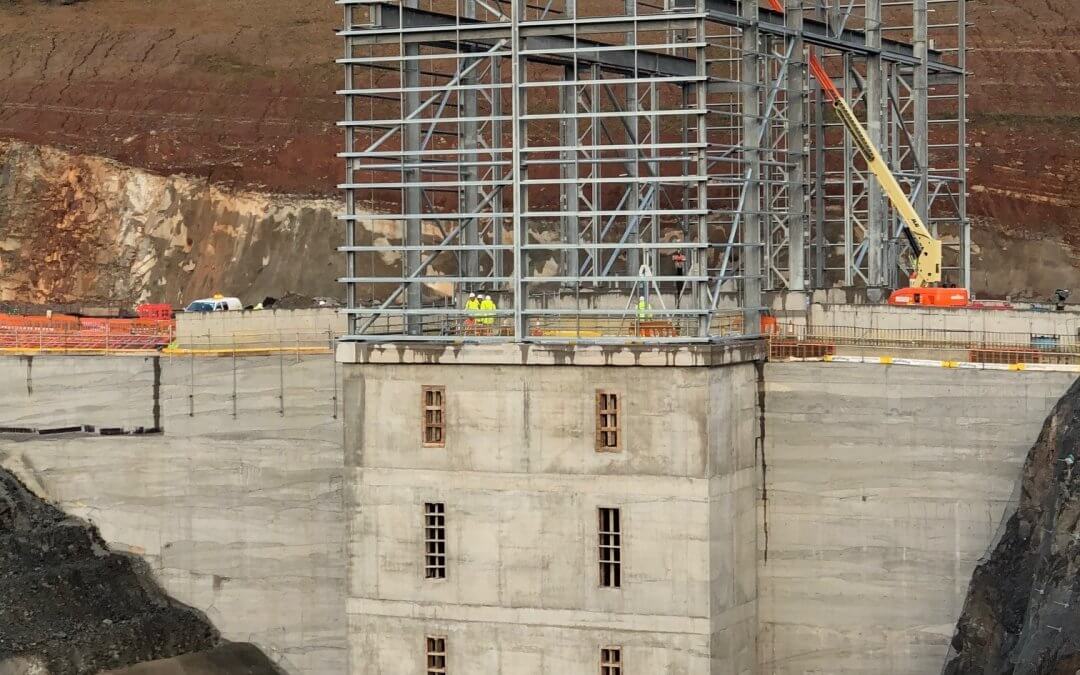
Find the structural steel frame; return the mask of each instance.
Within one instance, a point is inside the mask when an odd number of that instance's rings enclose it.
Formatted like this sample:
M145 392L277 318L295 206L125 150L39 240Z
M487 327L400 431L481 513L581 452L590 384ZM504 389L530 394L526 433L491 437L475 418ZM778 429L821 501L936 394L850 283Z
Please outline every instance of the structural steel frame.
M766 292L861 286L879 290L902 285L908 264L900 222L807 69L808 54L816 53L859 114L932 231L946 243L945 277L963 287L970 284L970 233L966 210L966 0L784 0L784 13L759 0L337 0L343 9L345 132L344 211L348 340L611 341L689 342L715 340L733 332L756 333ZM466 310L468 293L493 296L497 309Z

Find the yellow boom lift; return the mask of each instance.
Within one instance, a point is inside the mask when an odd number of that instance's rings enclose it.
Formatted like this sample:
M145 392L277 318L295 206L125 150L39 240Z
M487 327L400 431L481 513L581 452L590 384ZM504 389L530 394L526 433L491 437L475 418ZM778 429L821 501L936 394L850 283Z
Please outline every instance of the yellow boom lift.
M942 243L932 235L921 219L897 180L878 151L869 135L817 57L811 52L810 68L839 117L851 135L861 155L905 224L904 233L913 253L913 267L909 287L894 292L889 299L890 304L964 307L970 303L966 289L954 288L933 288L941 282ZM769 0L773 10L783 13L785 8L781 0Z

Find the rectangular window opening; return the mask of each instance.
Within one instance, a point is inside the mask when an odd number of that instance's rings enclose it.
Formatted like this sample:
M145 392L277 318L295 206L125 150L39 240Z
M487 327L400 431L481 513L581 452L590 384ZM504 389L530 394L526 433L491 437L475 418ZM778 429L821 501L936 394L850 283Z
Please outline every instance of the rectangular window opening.
M422 389L422 411L423 419L422 430L423 446L428 447L445 447L446 430L445 425L445 387L441 386L424 385Z
M425 579L446 579L446 543L445 520L445 503L425 503L424 507L425 527Z
M618 393L598 389L596 396L597 406L596 429L596 451L601 452L621 452L620 411L620 398Z
M446 660L446 640L445 636L426 636L426 675L444 675L447 673Z
M622 675L621 647L608 646L601 648L600 665L600 675Z
M599 567L600 583L601 587L616 588L621 588L621 533L620 510L616 508L603 508L599 508Z

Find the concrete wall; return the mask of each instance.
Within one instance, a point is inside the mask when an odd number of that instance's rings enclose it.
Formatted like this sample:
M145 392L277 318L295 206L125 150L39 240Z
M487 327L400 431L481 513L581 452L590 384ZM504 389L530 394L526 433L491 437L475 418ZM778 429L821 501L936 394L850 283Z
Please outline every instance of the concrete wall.
M101 427L154 427L153 409L155 372L153 359L142 357L103 357L69 358L57 356L0 356L0 426L15 427L51 428L89 424Z
M206 612L229 639L255 642L291 673L396 673L418 671L424 634L447 634L454 672L595 674L599 644L619 644L634 671L698 673L926 673L939 671L976 561L988 550L1014 493L1023 460L1049 409L1074 379L1069 374L797 363L766 366L765 491L754 453L757 378L752 364L680 351L501 346L494 357L479 347L388 347L352 354L358 364L336 364L330 357L168 358L47 356L0 358L0 426L154 426L154 401L164 436L88 438L0 438L0 461L66 510L95 522L112 546L145 556L170 594ZM623 508L626 554L624 587L616 592L596 587L596 506ZM421 505L435 499L448 503L450 578L434 585L421 579ZM624 391L624 453L596 454L593 448L593 395L598 386ZM419 385L444 384L450 399L447 448L419 448ZM347 413L353 430L344 468L340 420Z
M806 321L815 326L854 326L871 329L946 330L997 333L1066 335L1075 338L1080 337L1080 311L1057 312L1016 309L1012 310L912 308L886 305L855 305L811 304ZM789 316L782 319L786 322L804 323L804 320Z
M466 347L457 364L370 363L346 366L348 496L350 500L349 589L350 672L358 674L421 672L425 634L447 635L450 672L521 674L553 672L595 674L601 645L619 645L635 673L753 673L756 631L755 420L756 371L751 363L715 367L559 367L471 363ZM600 588L597 567L597 507L620 507L623 521L623 581L621 589ZM424 580L423 502L446 502L449 570L445 581ZM595 392L600 387L623 393L624 451L598 454L594 447ZM420 397L423 384L446 386L448 426L446 448L422 448Z
M895 366L799 363L766 366L766 500L761 502L759 589L761 626L759 639L760 673L919 674L939 672L977 560L990 548L1002 517L1013 499L1022 463L1048 412L1075 378L1069 374L917 368Z
M331 357L178 358L172 357L48 357L0 359L0 426L153 426L155 394L164 435L109 437L0 437L0 463L66 511L94 522L110 546L144 556L169 594L205 612L227 639L254 642L290 673L337 675L345 670L342 462L338 368ZM155 360L160 368L155 387Z
M237 344L242 347L249 343L276 344L279 340L286 348L299 342L306 346L314 345L331 347L331 338L344 334L346 329L346 317L334 309L276 310L270 310L181 314L177 315L177 337L181 347L190 348L231 348Z

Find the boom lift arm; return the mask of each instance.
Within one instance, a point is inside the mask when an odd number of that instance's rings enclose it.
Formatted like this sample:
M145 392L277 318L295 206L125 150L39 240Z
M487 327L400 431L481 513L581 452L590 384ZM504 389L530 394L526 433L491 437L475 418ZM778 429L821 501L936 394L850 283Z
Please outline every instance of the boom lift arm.
M877 150L867 131L857 119L851 107L834 83L815 54L811 52L809 62L810 68L841 120L852 136L859 151L891 202L905 223L904 233L913 252L914 269L910 279L910 286L914 288L930 286L941 282L942 242L934 238L921 219L900 185ZM775 11L783 14L785 10L782 0L768 0Z
M942 244L928 230L900 185L875 147L868 133L855 116L853 111L817 58L812 54L810 58L810 67L841 120L850 133L860 153L882 188L905 223L904 233L914 253L914 268L910 281L911 287L925 287L941 282Z

